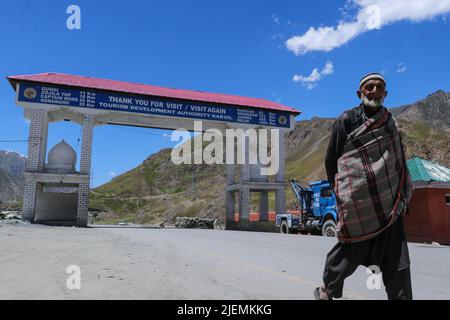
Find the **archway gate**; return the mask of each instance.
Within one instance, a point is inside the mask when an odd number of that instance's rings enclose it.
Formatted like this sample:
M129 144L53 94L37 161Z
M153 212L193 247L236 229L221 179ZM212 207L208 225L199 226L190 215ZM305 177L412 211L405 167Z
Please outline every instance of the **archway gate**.
M260 220L267 221L268 203L268 191L274 191L276 198L276 212L285 212L284 178L285 158L285 133L295 128L295 118L300 112L296 109L263 99L195 91L166 88L148 85L71 75L52 73L41 74L12 76L7 78L16 92L16 104L24 109L24 117L30 120L23 206L23 219L35 223L47 223L59 225L75 225L83 227L87 226L93 132L95 125L114 124L165 129L179 129L194 130L194 121L201 120L203 130L214 128L224 132L228 128L279 128L280 163L278 172L272 182L252 181L250 164L241 164L239 181L235 181L235 165L226 165L227 185L225 189L226 195L226 203L227 229L248 229L250 202L250 192L260 192ZM79 172L68 174L49 173L45 167L48 130L48 123L63 120L72 121L82 126L82 140ZM62 187L73 188L77 190L75 199L65 198L61 195L46 195L45 188ZM234 223L235 192L239 192L239 223ZM57 216L56 206L67 208L68 213ZM248 142L247 140L244 158L248 159Z

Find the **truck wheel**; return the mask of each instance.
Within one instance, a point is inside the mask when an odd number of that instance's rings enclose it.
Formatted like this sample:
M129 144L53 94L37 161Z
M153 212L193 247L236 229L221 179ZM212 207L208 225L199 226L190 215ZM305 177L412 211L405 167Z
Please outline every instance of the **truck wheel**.
M289 228L288 224L286 220L284 220L281 222L280 229L280 233L287 234L289 233Z
M336 226L335 222L331 219L325 222L322 227L322 236L332 237L336 237Z

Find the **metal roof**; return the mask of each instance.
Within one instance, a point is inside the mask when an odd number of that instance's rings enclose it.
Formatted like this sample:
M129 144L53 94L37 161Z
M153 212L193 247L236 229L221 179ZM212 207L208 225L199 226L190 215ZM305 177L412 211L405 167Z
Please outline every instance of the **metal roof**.
M7 78L15 90L15 83L21 81L59 85L118 92L122 93L137 94L162 97L188 100L242 106L280 111L290 112L296 115L301 113L299 110L271 101L263 99L225 94L188 90L169 88L143 84L104 79L83 76L54 73L43 73L39 74L10 76Z
M407 166L413 181L433 181L450 182L450 168L448 168L417 157L415 157L407 161Z

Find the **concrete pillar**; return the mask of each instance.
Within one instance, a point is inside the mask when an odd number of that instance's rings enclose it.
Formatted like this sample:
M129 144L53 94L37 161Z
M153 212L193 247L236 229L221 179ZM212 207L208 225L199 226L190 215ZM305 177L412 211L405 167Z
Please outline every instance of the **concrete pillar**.
M233 191L225 191L225 200L226 220L229 221L234 221L235 207L235 192ZM226 177L226 185L231 185L235 184L235 164L227 164L225 165Z
M262 191L261 190L260 195L259 214L260 212L259 220L262 221L268 221L269 201L268 195L268 191Z
M277 173L275 178L276 182L284 182L285 170L285 131L281 130L279 130L279 169Z
M48 136L48 114L46 111L43 115L41 125L41 139L39 151L39 155L38 170L39 172L43 172L45 169L46 155Z
M93 139L94 116L90 115L84 115L82 133L82 141L80 161L80 173L90 175L91 165L92 143Z
M226 165L225 171L226 169L226 183L227 185L231 185L235 184L235 164L226 164L225 167Z
M277 214L285 213L286 209L285 190L283 189L277 189L275 193L275 202L276 210Z
M44 170L45 162L48 127L48 114L45 110L33 108L30 122L28 142L28 154L25 166L26 172L38 172ZM25 182L23 202L22 217L24 221L34 222L37 183L35 181L32 176L28 176Z
M285 131L281 130L279 132L279 147L280 151L279 156L279 169L276 175L275 181L280 183L284 183L285 173ZM286 207L285 189L278 189L275 193L275 204L277 213L285 213Z
M239 208L240 221L248 221L249 219L250 205L251 198L250 200L250 192L249 187L241 187L240 191Z
M82 136L82 141L80 161L80 173L83 174L90 175L91 167L92 144L93 138L94 120L94 116L90 115L84 115L83 123ZM78 194L77 222L77 226L83 227L87 226L88 221L88 217L89 195L90 188L89 184L80 184Z
M90 189L89 184L80 184L79 187L78 195L77 212L77 226L82 227L86 227L88 222L88 215L89 197L89 193Z
M241 182L248 182L250 179L250 173L249 154L250 148L249 143L249 139L248 135L245 134L243 138L243 144L242 149L243 155L242 153L243 158L242 161L240 178ZM244 127L244 131L248 130Z
M36 199L36 192L37 184L35 181L31 181L27 179L25 182L23 198L22 220L25 221L34 222L34 218Z
M235 207L235 192L233 191L226 191L225 200L226 216L226 220L229 221L234 221Z

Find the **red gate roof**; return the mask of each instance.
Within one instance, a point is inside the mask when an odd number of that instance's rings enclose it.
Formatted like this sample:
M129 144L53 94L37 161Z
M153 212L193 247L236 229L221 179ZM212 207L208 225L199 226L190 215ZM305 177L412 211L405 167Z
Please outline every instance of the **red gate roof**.
M123 93L136 94L171 98L223 104L244 106L249 107L291 112L296 115L301 113L299 110L271 101L263 99L225 94L188 90L169 88L142 84L81 76L56 73L40 73L42 74L9 76L7 78L15 90L15 82L23 81L77 87L100 90L105 90Z

